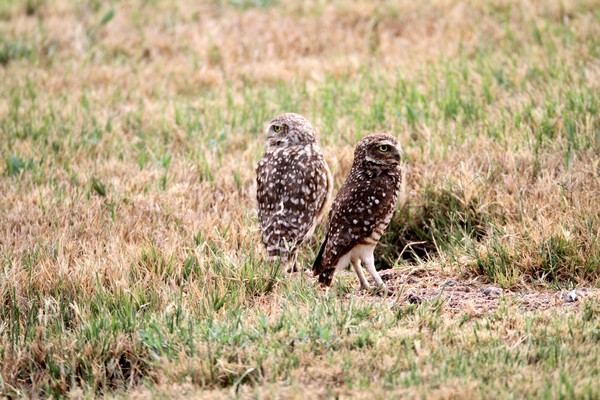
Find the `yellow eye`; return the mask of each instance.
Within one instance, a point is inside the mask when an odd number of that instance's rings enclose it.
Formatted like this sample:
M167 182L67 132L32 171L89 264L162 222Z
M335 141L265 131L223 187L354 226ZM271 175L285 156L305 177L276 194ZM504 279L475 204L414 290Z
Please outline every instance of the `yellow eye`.
M389 146L387 145L383 145L379 146L379 151L384 153L388 151L389 150Z
M274 124L273 129L276 132L280 132L281 130L281 126L277 125L275 125Z

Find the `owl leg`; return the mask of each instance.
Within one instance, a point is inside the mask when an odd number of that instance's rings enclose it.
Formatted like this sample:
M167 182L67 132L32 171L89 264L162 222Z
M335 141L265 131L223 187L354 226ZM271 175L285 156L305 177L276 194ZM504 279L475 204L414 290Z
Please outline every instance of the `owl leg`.
M297 261L298 253L295 251L287 262L287 272L289 273L298 272Z
M370 255L365 256L362 261L363 261L367 270L374 279L380 291L385 294L392 295L393 293L385 284L377 271L375 267L373 254L368 254Z
M361 290L369 290L370 286L361 268L360 263L360 259L352 259L351 264L358 277L360 284Z

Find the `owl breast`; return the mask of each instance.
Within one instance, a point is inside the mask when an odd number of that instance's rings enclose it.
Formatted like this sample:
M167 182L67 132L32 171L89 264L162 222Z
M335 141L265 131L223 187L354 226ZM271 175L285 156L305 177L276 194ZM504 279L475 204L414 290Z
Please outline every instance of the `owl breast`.
M397 202L397 192L400 186L400 179L395 179L392 176L392 179L384 179L381 181L375 180L373 183L372 196L368 196L368 206L374 206L383 205L382 213L378 215L374 215L369 207L367 210L367 217L364 219L363 224L372 226L370 233L359 240L359 244L370 245L376 245L387 228L392 218Z

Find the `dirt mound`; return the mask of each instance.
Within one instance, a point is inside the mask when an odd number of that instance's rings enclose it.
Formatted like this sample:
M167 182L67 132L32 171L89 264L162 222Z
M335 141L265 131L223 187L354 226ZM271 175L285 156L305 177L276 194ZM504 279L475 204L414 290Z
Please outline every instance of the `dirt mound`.
M507 290L493 285L484 277L480 276L474 277L454 275L437 270L430 270L412 267L412 268L381 271L381 277L396 294L392 300L401 304L418 304L422 302L432 302L441 301L445 312L454 314L468 312L476 314L486 313L495 310L503 303L516 305L527 311L552 309L559 310L567 310L580 309L585 299L592 298L600 300L600 290L596 288L577 288L572 290L526 289L518 291ZM366 296L376 296L371 293Z

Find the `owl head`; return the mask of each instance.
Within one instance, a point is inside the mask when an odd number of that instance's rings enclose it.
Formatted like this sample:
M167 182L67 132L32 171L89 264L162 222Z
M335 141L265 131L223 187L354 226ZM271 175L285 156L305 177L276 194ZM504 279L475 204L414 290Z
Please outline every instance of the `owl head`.
M355 151L355 163L360 163L367 167L382 169L392 169L397 168L400 164L402 152L401 146L393 136L386 134L371 134L362 139L358 144Z
M278 146L303 145L311 143L315 143L315 130L309 121L300 114L292 113L284 113L271 120L266 130L266 134L269 146Z

